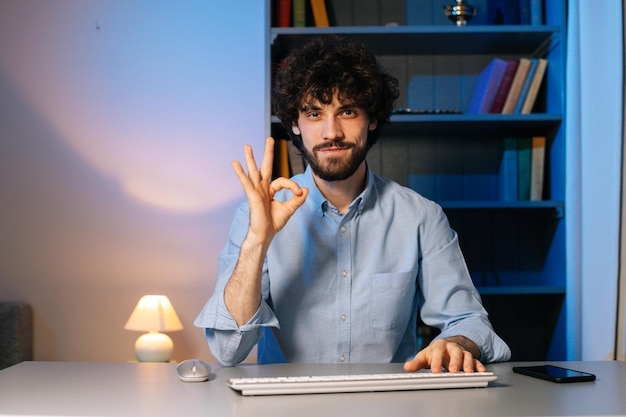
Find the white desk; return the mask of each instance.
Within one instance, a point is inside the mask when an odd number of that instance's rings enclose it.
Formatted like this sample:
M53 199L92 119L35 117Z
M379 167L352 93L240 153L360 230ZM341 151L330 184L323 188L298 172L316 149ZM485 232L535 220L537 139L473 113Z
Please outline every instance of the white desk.
M511 371L512 363L492 364L487 368L498 374L499 379L486 388L411 391L401 392L244 397L227 387L223 381L231 377L245 376L385 372L401 371L401 365L246 365L233 368L213 367L214 373L210 381L202 383L183 383L177 377L174 364L43 362L25 362L0 372L0 415L93 416L134 416L147 417L210 416L214 417L231 416L277 417L288 416L306 417L427 416L605 416L626 415L626 362L571 362L563 365L597 374L596 382L568 384L557 384L516 374Z

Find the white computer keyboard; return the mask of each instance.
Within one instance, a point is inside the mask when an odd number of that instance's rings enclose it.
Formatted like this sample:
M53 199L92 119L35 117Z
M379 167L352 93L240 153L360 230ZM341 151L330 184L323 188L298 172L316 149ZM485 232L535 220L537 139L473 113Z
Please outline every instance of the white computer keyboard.
M376 374L312 376L269 377L256 377L232 378L227 381L227 385L245 395L267 395L362 392L410 390L460 388L467 388L486 387L490 381L496 380L497 376L491 372L459 373L440 373L419 372L415 373L398 373Z

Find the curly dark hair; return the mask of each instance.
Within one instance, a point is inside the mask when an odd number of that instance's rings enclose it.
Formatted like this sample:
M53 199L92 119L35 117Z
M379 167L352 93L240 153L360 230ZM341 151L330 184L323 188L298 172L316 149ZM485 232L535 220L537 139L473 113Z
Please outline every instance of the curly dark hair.
M305 101L314 99L326 105L331 103L335 92L339 94L339 99L348 99L367 112L370 119L377 122L376 130L369 131L367 142L368 149L377 141L382 127L389 122L395 101L399 96L397 79L382 69L374 55L368 51L362 42L338 36L316 38L300 47L293 48L287 57L281 61L276 70L273 87L272 103L273 111L278 118L298 149L302 150L302 138L292 132L292 126L297 120Z

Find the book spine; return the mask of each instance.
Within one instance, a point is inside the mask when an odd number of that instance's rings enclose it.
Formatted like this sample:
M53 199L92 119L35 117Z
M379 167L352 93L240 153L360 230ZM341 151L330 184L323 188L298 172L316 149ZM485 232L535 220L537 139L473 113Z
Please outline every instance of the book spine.
M293 0L292 7L293 27L306 27L306 0Z
M277 0L276 22L278 27L289 27L291 22L291 0Z
M490 63L479 75L477 79L475 88L469 103L467 111L468 114L482 114L489 113L501 82L507 67L507 61L495 57Z
M520 24L523 25L530 25L531 21L530 4L530 0L519 0L520 18Z
M275 146L275 176L289 178L290 176L289 168L288 145L288 139L277 139Z
M531 82L522 107L520 113L523 114L527 114L531 113L535 103L538 93L540 87L542 83L546 69L548 63L546 59L539 59Z
M519 138L517 151L518 161L518 200L522 201L526 201L530 200L531 155L531 138Z
M538 60L534 58L530 60L532 61L527 75L525 79L521 89L520 94L516 102L514 113L520 114L528 91L534 75L537 66Z
M530 0L530 15L531 25L543 25L543 0Z
M517 101L521 92L522 87L528 73L531 63L530 59L524 58L520 58L517 70L506 99L502 110L502 114L511 114L514 112Z
M326 7L325 0L311 0L311 7L313 14L315 25L317 27L329 27L329 21Z
M503 139L503 150L499 173L500 187L500 199L504 201L516 201L518 197L518 163L517 148L518 146L516 138L507 137Z
M489 113L501 113L516 72L519 62L517 59L513 59L508 61L507 67L495 97L491 108Z
M542 136L532 137L531 164L530 195L530 201L541 201L543 198L543 190L544 176L546 137Z

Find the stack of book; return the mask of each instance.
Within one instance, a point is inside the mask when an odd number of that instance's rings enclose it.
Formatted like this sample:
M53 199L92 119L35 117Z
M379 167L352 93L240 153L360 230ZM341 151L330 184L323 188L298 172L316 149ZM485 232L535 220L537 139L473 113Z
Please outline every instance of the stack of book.
M272 26L279 27L305 27L312 24L316 27L330 27L328 12L326 6L325 0L272 0Z
M542 58L501 59L495 57L479 75L467 110L467 114L528 114L532 112L546 71L547 60ZM532 137L512 137L503 139L503 148L499 174L500 184L500 199L506 201L539 201L543 199L544 168L546 151L546 137L542 136Z
M546 153L546 136L532 136L534 137L503 138L503 151L499 174L500 182L500 200L507 201L539 201L543 200L544 169Z
M489 64L479 75L467 109L467 114L485 114L490 113L513 114L530 114L533 108L546 71L548 61L543 58L534 58L506 59L494 58Z

